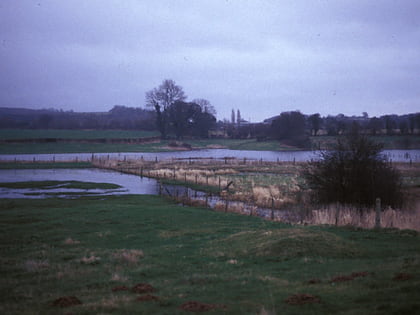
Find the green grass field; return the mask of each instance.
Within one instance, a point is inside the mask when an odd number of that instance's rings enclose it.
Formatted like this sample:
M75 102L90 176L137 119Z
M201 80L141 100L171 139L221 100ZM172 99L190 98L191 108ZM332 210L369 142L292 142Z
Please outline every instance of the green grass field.
M0 147L0 154L17 154L74 153L133 152L159 152L177 150L168 146L171 141L157 141L153 143L138 144L122 143L91 143L75 142L67 143L63 142L53 143L3 143ZM160 136L158 132L113 130L58 130L0 129L0 139L40 139L50 138L73 139L128 139ZM224 148L235 150L277 151L286 150L299 150L298 148L283 144L277 141L256 141L256 139L187 139L183 141L190 145L193 149ZM420 136L413 136L380 136L372 137L375 141L383 143L385 149L420 149ZM306 149L329 148L336 141L336 137L324 136L310 137L311 146Z
M159 136L159 132L151 131L110 130L80 130L42 129L0 129L0 139L26 139L49 138L74 139L104 139L139 138Z
M0 145L0 154L47 154L70 153L101 153L124 152L156 152L169 151L169 149L164 147L168 144L165 142L158 142L160 143L136 144L123 144L115 143L117 144L87 143L46 143L4 144Z
M420 308L420 238L417 232L391 229L378 231L347 228L290 226L251 217L215 212L206 209L180 206L155 196L103 196L76 199L12 200L0 199L0 293L0 313L8 314L184 314L180 306L189 301L200 302L202 308L213 308L208 314L414 314ZM152 293L136 293L131 290L138 283L147 283L155 289ZM76 297L82 304L66 307L56 306L66 302L71 305L70 295ZM141 296L150 301L139 301Z

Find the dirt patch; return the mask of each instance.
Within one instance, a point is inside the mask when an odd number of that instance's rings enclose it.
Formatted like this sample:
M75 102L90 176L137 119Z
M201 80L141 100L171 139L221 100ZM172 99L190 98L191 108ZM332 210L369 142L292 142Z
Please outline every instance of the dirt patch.
M114 292L123 291L127 291L130 289L126 286L122 286L124 285L120 286L117 286L112 288L113 293Z
M395 275L393 279L395 281L404 281L409 280L413 278L413 275L405 273L399 273L395 274Z
M65 246L66 245L71 245L80 244L80 241L74 240L70 237L68 238L64 241Z
M204 303L196 301L187 301L180 306L180 309L191 312L204 312L209 311L215 309L226 309L226 305L216 304L212 304Z
M52 302L52 306L63 307L68 307L82 304L82 303L77 297L71 296L65 296L57 299Z
M156 291L154 287L147 283L139 283L132 287L131 291L135 293L139 293L139 294L152 292Z
M347 275L337 276L331 279L330 282L342 282L351 281L355 279L356 278L361 277L365 277L369 275L369 272L355 272L350 275Z
M292 305L300 305L312 303L320 303L320 299L317 297L313 295L309 294L304 294L298 293L300 294L295 294L288 297L285 301L287 304Z
M318 284L322 282L320 279L311 279L306 283L311 284Z
M140 301L158 301L159 299L159 297L153 295L147 294L145 295L140 296L135 300Z

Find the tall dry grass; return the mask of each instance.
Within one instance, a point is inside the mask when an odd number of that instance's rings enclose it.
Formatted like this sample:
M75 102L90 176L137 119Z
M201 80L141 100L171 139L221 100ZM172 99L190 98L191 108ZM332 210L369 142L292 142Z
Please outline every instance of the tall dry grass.
M326 225L351 226L365 228L374 228L376 215L374 209L365 209L362 211L352 207L344 207L335 205L331 205L327 207L310 211L308 216L303 219L303 223L313 225ZM383 228L387 228L410 229L420 231L420 207L418 207L413 210L397 210L388 208L381 212L380 221L380 226Z

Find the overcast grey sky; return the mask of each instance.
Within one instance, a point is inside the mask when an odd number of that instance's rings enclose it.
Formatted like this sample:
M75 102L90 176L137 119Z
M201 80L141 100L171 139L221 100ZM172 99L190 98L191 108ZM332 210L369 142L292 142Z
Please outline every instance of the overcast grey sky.
M270 1L222 0L152 0L65 0L0 0L0 107L52 108L80 111L107 111L117 104L138 107L145 107L145 92L157 86L165 79L172 79L182 86L189 99L200 98L208 99L218 111L218 119L229 118L232 108L240 109L243 118L256 122L288 110L299 110L304 113L359 115L367 111L370 116L393 113L401 114L420 111L420 0L274 0Z

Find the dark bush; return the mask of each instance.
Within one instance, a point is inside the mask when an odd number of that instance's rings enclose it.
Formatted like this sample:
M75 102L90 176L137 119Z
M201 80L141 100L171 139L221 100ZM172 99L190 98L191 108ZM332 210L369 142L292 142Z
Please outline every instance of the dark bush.
M357 133L353 133L338 140L333 150L320 152L320 159L315 161L309 162L303 173L308 185L312 191L312 197L315 202L322 203L330 203L335 202L360 206L371 206L375 204L375 199L379 197L383 205L388 205L394 207L400 207L402 202L401 181L399 172L393 168L385 156L381 154L382 149L382 145L374 142L366 137Z

